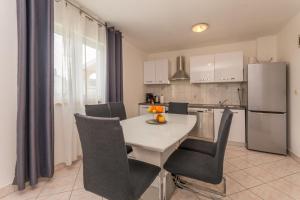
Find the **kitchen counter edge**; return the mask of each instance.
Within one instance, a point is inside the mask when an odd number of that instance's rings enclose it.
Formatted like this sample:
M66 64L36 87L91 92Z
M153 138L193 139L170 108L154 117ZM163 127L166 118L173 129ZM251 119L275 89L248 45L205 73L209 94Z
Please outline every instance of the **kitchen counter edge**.
M246 106L242 105L241 106L239 105L226 105L222 106L217 104L189 104L189 108L200 108L217 109L223 109L227 107L230 109L241 110L246 110ZM168 106L168 103L157 103L153 105L160 106ZM145 103L139 103L139 105L151 105L153 104L147 103L143 102Z

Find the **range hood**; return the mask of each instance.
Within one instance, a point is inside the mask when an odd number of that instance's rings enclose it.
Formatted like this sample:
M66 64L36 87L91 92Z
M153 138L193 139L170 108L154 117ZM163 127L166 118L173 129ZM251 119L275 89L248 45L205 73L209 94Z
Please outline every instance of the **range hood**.
M188 75L185 71L185 57L183 56L178 56L176 59L177 70L176 72L171 78L172 81L179 80L189 80L189 76Z

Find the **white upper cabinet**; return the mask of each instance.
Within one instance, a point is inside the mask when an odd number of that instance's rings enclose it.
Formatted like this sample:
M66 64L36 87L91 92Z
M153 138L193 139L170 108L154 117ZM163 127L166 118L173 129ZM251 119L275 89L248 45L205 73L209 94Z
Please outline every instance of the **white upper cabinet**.
M243 52L233 52L229 53L215 54L215 82L240 82L244 81L244 65Z
M240 82L244 81L244 65L243 52L231 52L229 53L223 53L212 55L194 56L190 57L190 78L191 76L190 83L198 83L221 82Z
M202 56L194 56L190 57L190 82L193 83L198 83L213 82L214 80L214 55L204 55Z
M155 62L151 61L146 61L148 62L144 62L144 84L155 84L156 75Z
M156 63L156 82L160 84L169 84L169 64L167 59L163 59L165 60L158 60L154 63Z
M144 84L169 84L169 63L167 59L162 59L164 60L160 60L148 61L144 62Z

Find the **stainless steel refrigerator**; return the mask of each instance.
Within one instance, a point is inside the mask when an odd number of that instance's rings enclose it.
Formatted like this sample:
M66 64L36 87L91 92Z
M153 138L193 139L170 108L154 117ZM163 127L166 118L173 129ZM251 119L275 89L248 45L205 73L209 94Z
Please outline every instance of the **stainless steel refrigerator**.
M248 65L248 100L247 123L247 145L248 149L280 154L287 154L287 83L287 67L286 63L269 63L265 64L252 64Z

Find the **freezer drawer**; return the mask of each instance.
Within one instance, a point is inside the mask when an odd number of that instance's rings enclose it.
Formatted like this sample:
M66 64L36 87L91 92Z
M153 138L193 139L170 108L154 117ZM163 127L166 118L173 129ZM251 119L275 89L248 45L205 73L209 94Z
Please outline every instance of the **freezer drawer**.
M287 154L287 139L286 118L286 114L267 113L255 112L248 111L248 128L247 126L248 132L247 137L248 145L247 145L249 149L261 151L266 152L281 154Z
M248 106L249 110L261 111L278 112L286 112L286 63L270 63L268 64L250 64L248 67Z

